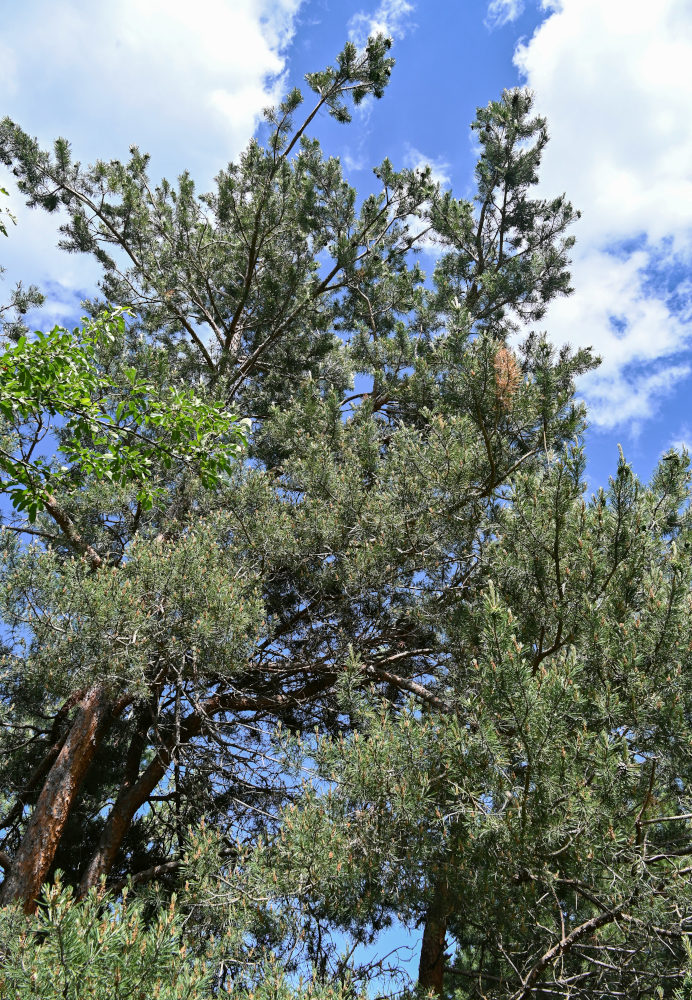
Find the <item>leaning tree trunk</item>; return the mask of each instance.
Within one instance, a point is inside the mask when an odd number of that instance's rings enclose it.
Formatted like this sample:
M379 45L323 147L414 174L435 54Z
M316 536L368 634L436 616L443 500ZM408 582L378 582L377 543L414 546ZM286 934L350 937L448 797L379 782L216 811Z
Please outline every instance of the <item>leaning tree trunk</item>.
M64 743L48 773L11 866L0 891L0 906L21 899L26 913L34 912L41 889L52 864L73 804L112 714L112 704L101 686L94 686L86 692L78 704L78 710Z
M98 885L100 879L108 874L118 853L136 812L146 801L165 774L172 756L172 748L162 748L140 777L134 780L128 775L123 783L113 806L107 818L97 847L81 877L78 892L79 897L86 895L90 889Z
M83 897L110 871L138 809L145 804L158 784L163 779L176 751L198 735L207 721L220 712L276 711L292 701L299 702L333 686L334 678L331 674L308 681L301 690L288 695L282 693L275 696L249 696L234 693L216 694L203 702L182 721L177 732L159 747L154 758L140 774L139 765L145 745L146 729L135 733L129 749L124 778L114 804L106 820L96 849L81 876L78 896Z
M418 985L427 991L431 991L437 996L442 996L444 987L445 955L449 897L448 889L445 882L441 881L433 886L431 900L426 911L418 974Z

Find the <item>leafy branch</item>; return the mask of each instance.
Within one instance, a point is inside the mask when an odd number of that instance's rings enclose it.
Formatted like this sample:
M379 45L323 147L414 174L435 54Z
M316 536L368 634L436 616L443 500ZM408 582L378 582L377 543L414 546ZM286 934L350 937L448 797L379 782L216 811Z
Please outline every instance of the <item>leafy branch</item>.
M7 477L1 486L17 510L26 512L31 522L54 501L53 496L66 475L75 473L122 485L136 484L138 504L150 510L162 490L155 485L154 471L159 463L166 471L179 461L193 468L207 489L231 469L232 462L247 441L247 422L229 413L218 404L207 402L192 390L181 385L159 387L130 367L123 368L123 385L105 377L98 363L97 348L100 341L111 342L125 335L125 310L106 312L71 333L58 325L48 333L37 332L34 341L23 337L0 357L0 415L15 434L22 430L23 448L0 447L0 468ZM33 455L37 444L48 432L47 418L58 418L59 450L71 465L58 467Z

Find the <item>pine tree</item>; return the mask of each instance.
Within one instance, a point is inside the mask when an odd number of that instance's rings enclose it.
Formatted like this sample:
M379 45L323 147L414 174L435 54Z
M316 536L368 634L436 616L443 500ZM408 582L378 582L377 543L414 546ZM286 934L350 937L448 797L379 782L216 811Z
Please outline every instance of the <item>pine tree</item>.
M444 680L431 709L415 700L402 707L352 694L359 729L346 738L321 737L316 746L319 780L306 790L300 808L288 812L266 867L282 872L285 894L310 870L313 903L324 920L365 941L392 920L424 928L419 984L444 996L506 998L562 996L592 998L672 996L681 974L692 915L689 874L690 651L690 560L689 469L672 454L665 457L648 488L641 486L623 459L608 489L585 500L581 448L573 446L547 461L543 470L517 476L483 552L484 570L456 604L438 612L438 632L446 638ZM332 859L315 879L314 849Z
M590 352L555 351L535 332L517 346L517 325L538 321L552 297L569 292L570 203L531 197L548 134L526 91L510 91L478 112L477 196L471 203L440 192L427 171L396 170L387 159L375 172L380 190L360 200L308 131L321 110L348 123L351 104L383 94L391 68L387 41L378 37L362 52L347 44L334 66L306 78L317 102L301 121L297 89L268 115L268 136L220 173L212 193L198 196L190 176L152 186L146 155L82 168L63 139L48 153L7 118L0 126L0 154L31 206L64 213L63 246L101 262L103 299L86 305L94 318L107 306L128 309L131 317L112 338L55 331L38 342L82 359L89 390L81 400L61 397L49 377L40 399L3 407L4 486L17 510L4 524L1 599L7 636L2 679L4 881L0 901L33 911L43 883L56 874L84 902L102 884L117 900L129 878L135 894L189 884L188 941L197 950L210 929L245 928L222 962L224 981L249 990L263 979L289 991L282 971L257 961L274 949L290 976L304 961L348 994L360 986L354 961L332 961L323 930L330 927L369 941L393 918L424 927L419 986L469 996L607 996L676 986L686 928L685 825L688 755L686 458L671 454L645 489L622 460L610 490L587 502L583 484L583 410L574 400L574 378L594 365ZM2 371L17 395L32 343L19 339ZM283 752L320 768L316 786L304 788ZM34 469L35 446L49 426L61 450ZM425 238L438 244L438 263L427 278L415 255ZM230 414L251 421L246 450L237 452ZM191 848L188 833L204 818L216 835Z

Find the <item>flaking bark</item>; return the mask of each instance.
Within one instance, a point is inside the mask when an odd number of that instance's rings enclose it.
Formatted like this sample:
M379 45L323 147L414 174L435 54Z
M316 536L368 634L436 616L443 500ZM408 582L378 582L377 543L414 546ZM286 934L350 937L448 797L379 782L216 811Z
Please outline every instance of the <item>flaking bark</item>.
M0 890L0 906L21 899L26 913L34 912L39 894L51 866L74 802L78 794L84 778L107 727L112 711L112 706L102 686L97 685L87 691L79 703L77 712L65 742L49 772L28 823L18 850L12 861L11 869Z

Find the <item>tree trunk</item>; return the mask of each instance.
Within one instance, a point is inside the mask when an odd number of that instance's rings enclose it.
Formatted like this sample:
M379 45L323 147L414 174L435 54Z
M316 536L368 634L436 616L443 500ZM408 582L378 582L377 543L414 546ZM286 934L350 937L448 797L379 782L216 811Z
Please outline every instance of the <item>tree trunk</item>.
M178 734L159 750L146 769L139 775L138 766L145 744L146 728L133 736L128 755L125 777L115 802L107 818L97 847L80 880L78 896L82 897L93 887L97 885L102 875L108 874L137 811L147 800L164 776L175 752L177 739L183 745L200 733L204 716L198 712L193 712L183 721Z
M77 895L82 898L90 889L98 884L102 875L108 874L137 811L147 800L165 774L172 755L172 750L162 749L137 780L133 782L126 780L121 787L115 802L107 818L96 850L82 875Z
M77 712L66 739L48 774L6 878L0 890L0 906L16 900L23 900L25 913L35 912L38 895L49 871L73 804L110 718L112 706L103 688L97 685L87 691L79 702Z
M444 985L445 955L448 909L448 893L446 884L439 883L433 887L433 895L426 912L418 975L418 985L427 991L431 991L437 996L442 996Z
M139 745L137 733L133 738L128 755L124 779L115 802L107 818L97 847L81 877L77 896L83 897L92 887L97 885L102 875L108 874L137 811L147 800L166 773L176 749L186 744L200 733L204 724L219 712L275 711L288 703L295 703L331 686L334 680L331 674L306 683L302 690L286 695L248 697L234 693L218 694L208 699L182 721L177 732L158 750L155 757L139 776L137 767L144 744Z

